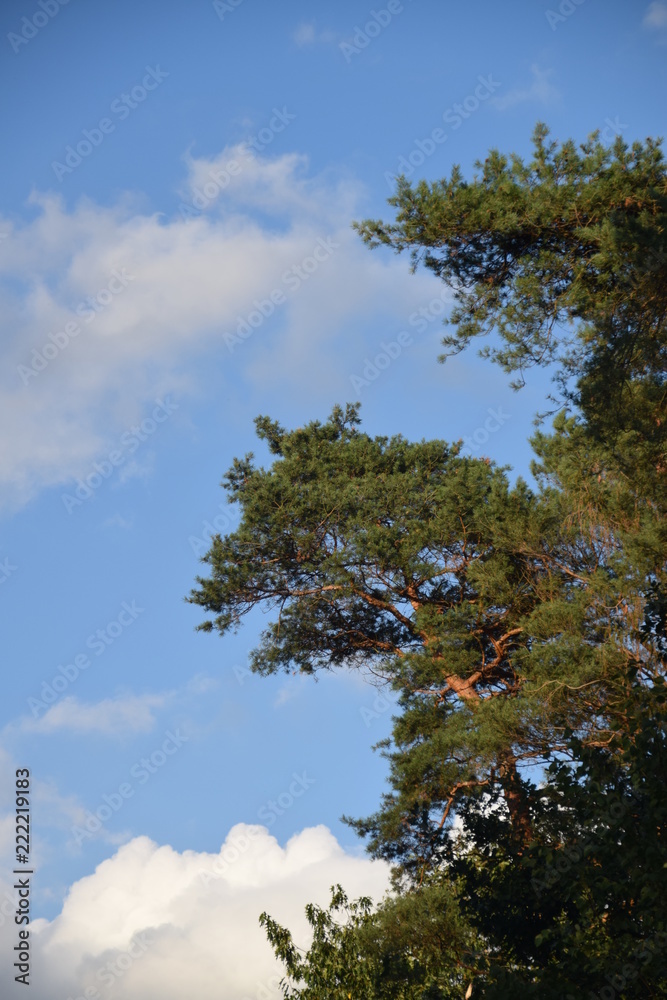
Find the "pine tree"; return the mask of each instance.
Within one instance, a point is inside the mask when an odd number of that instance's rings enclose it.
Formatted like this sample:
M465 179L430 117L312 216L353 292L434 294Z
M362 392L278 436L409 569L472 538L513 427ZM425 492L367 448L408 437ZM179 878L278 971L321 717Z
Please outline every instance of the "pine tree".
M536 490L485 460L463 458L458 444L368 436L361 431L358 406L336 407L328 422L289 432L265 416L255 423L275 459L269 470L255 466L252 454L234 463L223 484L243 515L238 530L214 541L205 561L210 569L189 598L212 615L201 627L227 633L255 606L274 612L251 664L259 673L354 666L381 674L400 696L392 736L382 747L390 762L390 789L374 816L350 821L367 840L371 853L394 863L396 896L374 913L354 909L349 938L319 912L322 947L294 972L336 967L352 941L372 970L360 996L400 995L385 960L404 970L405 997L459 995L467 974L475 997L587 997L615 979L620 996L667 996L663 905L667 870L658 861L665 831L660 789L665 760L666 581L665 456L666 176L658 143L602 146L595 135L583 145L548 143L545 127L537 127L532 163L492 151L471 183L455 168L448 182L397 185L395 225L367 221L357 226L366 242L410 251L453 288L457 302L446 347L459 350L480 334L496 337L487 353L522 383L531 364L555 364L558 412L551 432L534 435ZM440 961L392 935L398 905L419 941L419 914L435 900L460 949L442 948ZM268 922L269 936L284 960L288 932ZM610 814L614 801L624 808L620 818Z

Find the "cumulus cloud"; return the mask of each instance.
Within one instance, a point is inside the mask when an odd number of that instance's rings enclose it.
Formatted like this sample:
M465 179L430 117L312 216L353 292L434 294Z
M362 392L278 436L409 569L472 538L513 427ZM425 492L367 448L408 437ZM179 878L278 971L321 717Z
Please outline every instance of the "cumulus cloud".
M378 901L388 887L388 865L345 853L326 826L303 829L282 848L263 826L235 825L217 854L187 850L182 853L139 836L70 888L60 914L52 921L38 920L31 924L33 1000L85 996L90 1000L178 1000L191 995L203 1000L264 1000L281 995L277 987L282 971L257 921L264 909L294 931L298 945L308 945L308 932L303 910L307 901L326 905L331 885L340 881L351 896L369 895ZM8 983L12 977L9 941L15 932L8 918L12 901L11 887L0 892L2 974Z
M105 699L95 703L83 703L73 696L66 697L49 708L45 715L38 719L25 719L22 726L23 730L44 734L49 734L63 730L74 734L93 733L108 736L122 736L132 733L145 733L153 730L156 720L152 709L163 707L169 698L166 694L147 694L142 696L128 695Z
M360 188L348 177L310 176L306 159L293 153L268 159L241 143L211 158L186 156L182 201L171 217L143 214L128 196L107 207L85 198L70 210L54 193L34 193L27 222L0 220L0 296L7 332L0 350L0 421L13 428L0 444L0 489L5 507L18 507L43 488L90 475L93 461L106 461L113 450L121 454L115 485L129 474L144 474L162 429L137 446L132 432L170 392L172 401L196 392L198 363L210 358L234 379L242 375L257 385L306 385L314 394L336 374L345 382L343 338L358 344L358 323L371 314L405 316L435 280L410 276L404 262L371 256L349 228L359 206ZM184 406L168 419L187 422ZM276 108L276 128L290 112Z
M504 95L493 98L492 102L497 109L502 111L526 102L547 104L551 103L560 96L558 90L550 81L553 71L549 69L543 71L537 64L533 64L531 68L532 82L526 87L518 87L511 90Z

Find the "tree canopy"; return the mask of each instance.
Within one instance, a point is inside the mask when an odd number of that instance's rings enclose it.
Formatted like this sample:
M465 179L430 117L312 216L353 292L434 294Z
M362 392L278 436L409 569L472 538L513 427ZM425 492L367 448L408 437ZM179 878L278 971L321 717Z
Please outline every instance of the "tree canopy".
M654 496L665 496L665 428L667 353L665 338L667 271L667 176L660 142L651 139L628 146L621 138L606 147L595 133L579 147L571 140L561 144L548 140L548 129L540 124L535 129L532 161L491 150L470 182L455 165L448 180L412 185L402 177L389 203L397 209L395 223L367 220L355 225L368 246L387 245L397 252L410 251L414 268L422 263L454 290L456 305L448 319L454 330L443 342L448 354L462 350L476 337L492 337L481 352L518 377L514 384L521 385L530 366L556 363L561 399L577 406L597 441Z
M367 243L408 250L455 290L448 349L461 349L480 334L494 338L486 353L522 380L530 364L556 363L560 402L552 433L535 433L534 488L488 460L462 457L459 443L368 436L361 428L358 404L335 408L329 419L290 432L266 416L256 419L257 434L274 456L270 469L258 467L251 454L235 461L222 483L242 514L237 531L214 538L191 601L209 614L200 628L228 633L256 606L273 612L250 664L259 673L357 667L378 673L400 696L391 738L381 746L390 763L390 788L374 816L349 821L366 838L371 854L393 862L395 895L376 910L336 889L329 911L309 909L315 944L300 958L288 932L264 916L269 938L288 970L285 997L450 997L470 987L473 997L577 997L609 987L622 996L667 996L664 815L660 792L666 757L665 422L666 176L658 142L604 147L596 135L583 145L551 143L538 125L532 163L492 151L469 183L455 167L448 182L397 183L395 224L367 221L357 226ZM344 977L355 953L362 965Z

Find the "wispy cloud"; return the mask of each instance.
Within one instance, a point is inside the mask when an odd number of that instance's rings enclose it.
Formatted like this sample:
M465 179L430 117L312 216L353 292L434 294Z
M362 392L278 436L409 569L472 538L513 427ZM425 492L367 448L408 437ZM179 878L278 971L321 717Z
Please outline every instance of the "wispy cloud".
M204 356L231 369L230 378L241 374L260 389L268 384L307 385L314 394L336 374L342 385L346 378L341 340L353 336L354 323L374 308L406 315L424 292L401 262L369 255L349 226L358 213L362 190L348 175L311 175L306 158L292 153L267 159L232 146L213 158L186 157L187 176L181 194L206 208L193 217L140 214L126 197L109 207L87 200L70 209L53 193L33 195L30 220L13 225L11 238L0 243L0 302L6 331L0 348L0 422L13 428L0 445L0 491L5 508L17 508L45 487L60 486L90 472L91 463L108 453L127 428L140 423L157 397L181 398L196 394ZM271 321L231 356L224 341L272 292L280 292L283 303ZM117 489L129 474L144 475L153 457L143 450L137 465L125 464L113 478ZM311 254L327 239L337 247L313 274ZM232 161L243 166L232 174L226 171Z
M527 87L515 87L503 95L492 99L493 105L499 110L503 111L527 102L546 104L554 102L560 95L558 89L549 81L554 71L550 69L543 70L536 64L532 64L531 69L532 81Z
M296 698L300 696L309 683L310 679L305 675L297 674L297 677L290 677L288 681L280 686L273 701L273 708L279 708Z
M667 28L667 4L662 2L652 2L647 9L642 22L644 27L649 28L660 29Z
M31 784L31 798L34 809L39 816L39 826L31 843L31 857L38 867L69 850L62 835L69 836L73 824L81 825L86 822L87 811L77 796L70 793L63 794L52 779L43 780L33 774ZM15 787L8 779L14 780L15 771L25 760L20 763L4 747L0 741L0 882L9 876L16 864L15 860L16 834ZM99 835L104 842L116 846L127 841L132 835L131 831L112 831L102 828ZM4 898L0 886L0 938L4 927L10 926L6 920L7 910L3 908ZM2 958L0 954L0 981L2 978Z
M190 679L186 687L187 693L194 695L206 694L220 687L220 679L200 673Z
M129 734L150 732L154 728L156 720L153 710L164 707L170 698L169 694L148 694L140 696L129 695L106 699L95 703L83 703L73 696L66 697L51 707L42 718L37 720L25 718L22 723L23 730L46 735L61 731L76 734L94 733L106 736L124 736Z
M323 44L332 44L335 40L335 35L331 30L318 31L314 22L301 22L295 30L292 37L297 46L302 47L313 45L318 43Z
M110 528L116 527L121 529L128 530L133 526L133 520L124 518L120 513L116 512L113 516L105 519L103 523L103 527Z

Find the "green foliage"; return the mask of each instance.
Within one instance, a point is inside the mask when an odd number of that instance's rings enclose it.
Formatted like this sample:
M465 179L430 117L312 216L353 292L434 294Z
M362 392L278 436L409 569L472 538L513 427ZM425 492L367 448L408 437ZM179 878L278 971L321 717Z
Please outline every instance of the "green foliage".
M461 954L474 962L474 939L452 905L451 893L446 886L427 887L407 897L388 900L375 912L368 897L350 903L341 886L334 886L328 910L309 904L305 910L312 932L312 941L307 951L300 951L289 932L264 913L259 919L274 950L283 963L287 974L282 985L284 1000L447 1000L462 996L469 973L458 967Z
M468 799L461 813L461 832L450 840L442 865L413 890L388 897L375 910L367 898L350 904L340 886L334 890L328 912L311 905L306 910L314 936L309 950L299 951L289 932L264 915L261 919L273 948L287 970L283 993L288 1000L326 998L432 1000L463 996L469 986L472 997L487 1000L577 1000L590 997L659 998L667 996L667 869L663 843L667 817L667 802L662 792L667 766L666 687L638 688L635 683L629 693L622 763L608 749L588 747L573 738L576 764L555 756L531 805L532 840L517 846L499 793Z
M441 998L468 995L489 998L667 997L665 824L667 615L665 484L665 319L667 315L666 176L658 142L604 147L595 134L581 146L548 142L546 128L537 126L532 163L492 151L471 183L455 168L449 180L413 187L399 180L396 224L367 221L357 227L367 243L408 250L455 290L448 349L461 350L477 335L494 335L487 353L521 381L531 364L556 364L562 404L551 433L534 434L536 490L484 459L463 458L458 444L369 436L361 431L358 406L336 407L328 421L289 431L263 416L255 424L274 459L270 469L256 467L252 454L235 461L222 483L242 514L237 531L215 539L204 561L209 569L189 598L209 615L200 628L226 634L256 607L273 615L250 662L259 674L356 666L383 677L400 696L391 738L380 746L390 763L390 788L374 816L349 822L366 838L371 853L394 863L394 893L374 911L367 899L350 903L339 886L328 911L308 907L314 943L302 954L287 931L263 914L269 940L286 967L285 998Z
M275 612L252 658L251 667L264 675L279 670L314 671L340 665L367 667L385 678L399 694L402 712L396 720L390 750L392 791L375 817L354 823L377 855L400 862L416 881L437 862L448 837L448 824L467 796L502 787L512 813L516 837L525 838L530 785L516 769L546 759L556 748L566 750L565 727L590 743L610 740L615 730L614 703L626 691L628 665L652 669L651 635L640 638L643 574L634 581L619 534L602 535L582 517L567 523L562 490L549 487L534 495L521 480L511 489L504 472L484 460L467 459L442 441L411 443L402 438L372 438L360 431L357 408L336 409L329 421L289 432L264 418L257 421L259 437L267 440L276 459L269 470L254 467L252 455L235 464L225 479L229 495L243 510L239 529L224 538L216 537L205 560L212 570L189 599L215 615L203 626L225 633L255 606Z
M491 150L471 182L455 166L448 180L412 185L402 177L390 202L397 210L395 224L367 220L355 226L369 246L388 245L397 251L410 250L415 268L420 261L453 289L457 305L448 320L456 329L443 340L449 354L462 350L476 337L493 334L493 342L482 351L509 372L519 372L515 386L522 385L529 366L556 363L563 398L578 406L599 446L652 497L665 499L665 447L667 276L667 177L660 144L650 139L629 147L619 138L610 148L601 143L596 132L578 149L574 142L550 143L545 125L535 127L534 154L531 163Z
M664 906L667 878L663 844L667 807L660 788L667 770L667 729L665 711L666 685L644 688L634 683L625 706L627 717L621 757L604 748L586 746L573 738L570 749L574 762L555 757L547 770L544 783L531 803L533 837L520 851L513 849L506 817L487 802L467 811L464 818L467 850L452 842L446 876L458 885L461 910L488 944L492 963L476 995L494 999L505 996L558 998L596 995L612 983L622 997L662 997L667 995L667 921Z

